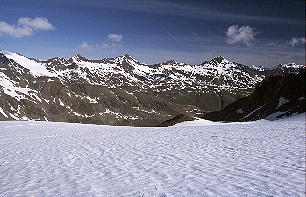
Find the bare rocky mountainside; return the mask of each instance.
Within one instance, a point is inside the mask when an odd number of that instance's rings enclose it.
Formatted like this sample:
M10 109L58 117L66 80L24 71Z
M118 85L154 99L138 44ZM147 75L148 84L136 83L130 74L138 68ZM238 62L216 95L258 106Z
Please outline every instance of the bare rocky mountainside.
M300 73L295 75L281 76L271 76L265 79L256 87L254 92L250 95L237 100L220 111L208 113L203 118L215 121L246 121L264 119L273 120L284 117L292 115L292 114L306 112L305 108L306 90L305 92L306 76L304 71Z
M106 58L98 60L90 60L79 55L67 59L57 57L44 61L28 58L22 55L5 51L0 51L0 120L41 120L71 122L116 125L156 126L181 117L186 120L196 117L202 117L205 113L221 110L238 99L250 95L254 90L255 86L265 78L272 75L279 76L298 73L304 69L304 65L288 64L280 65L271 69L267 69L259 67L249 67L235 62L231 62L220 56L199 65L190 65L177 62L173 60L153 65L143 64L128 55L112 58Z

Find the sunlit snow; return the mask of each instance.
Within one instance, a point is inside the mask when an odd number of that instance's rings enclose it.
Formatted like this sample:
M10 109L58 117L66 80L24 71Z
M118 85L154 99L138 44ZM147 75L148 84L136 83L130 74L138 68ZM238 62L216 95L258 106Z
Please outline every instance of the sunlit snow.
M53 76L52 73L51 73L46 69L45 65L42 64L28 58L23 56L16 53L14 53L6 51L0 51L2 53L8 58L13 60L17 63L23 67L28 69L34 76L42 76L40 75L49 76Z
M122 196L141 197L164 196L162 197L198 196L304 196L305 188L305 113L291 118L274 121L263 120L245 123L214 123L206 120L183 123L172 127L162 128L143 128L104 126L62 123L20 121L0 122L0 196L92 196L113 197Z

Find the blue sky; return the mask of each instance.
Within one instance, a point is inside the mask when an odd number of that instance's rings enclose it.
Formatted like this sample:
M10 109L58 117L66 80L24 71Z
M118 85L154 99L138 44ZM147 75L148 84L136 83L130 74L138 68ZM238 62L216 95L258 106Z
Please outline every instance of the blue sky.
M305 32L304 21L305 13L304 0L263 0L259 1L217 0L196 1L184 0L156 0L152 1L138 0L115 0L111 1L97 0L2 0L0 6L0 49L17 52L33 58L47 59L54 56L69 57L78 53L89 58L115 57L126 53L145 63L156 63L172 59L191 64L198 64L219 55L225 56L227 59L245 64L270 67L282 63L295 62L305 65Z

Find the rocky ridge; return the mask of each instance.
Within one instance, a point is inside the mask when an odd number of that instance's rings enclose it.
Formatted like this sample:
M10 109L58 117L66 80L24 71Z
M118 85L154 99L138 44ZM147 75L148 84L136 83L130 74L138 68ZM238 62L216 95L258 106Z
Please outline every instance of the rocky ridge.
M0 120L40 120L74 122L117 125L155 126L180 114L190 117L199 117L208 112L220 110L236 100L252 93L257 83L263 80L266 76L275 75L286 75L290 73L297 73L304 69L304 66L285 66L272 69L259 69L255 67L249 67L235 62L231 62L220 56L199 65L190 65L173 60L152 65L143 64L127 54L114 58L107 58L96 60L90 60L80 55L69 58L63 58L57 57L44 61L28 58L19 54L0 50Z
M241 98L219 111L206 114L203 118L206 119L216 121L250 121L262 119L274 120L280 118L289 116L293 114L306 112L306 107L305 103L306 99L306 94L305 87L306 77L305 72L301 72L301 73L293 75L281 76L271 76L265 79L256 87L254 92L250 95L246 97Z

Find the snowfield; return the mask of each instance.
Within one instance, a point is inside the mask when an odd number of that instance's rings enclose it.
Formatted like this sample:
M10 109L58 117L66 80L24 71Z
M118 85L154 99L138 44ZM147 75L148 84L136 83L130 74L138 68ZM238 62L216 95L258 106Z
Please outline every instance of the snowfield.
M214 123L207 121L201 121L189 122L166 128L141 128L87 125L77 124L22 121L0 122L0 196L83 196L117 197L121 196L142 197L160 196L158 197L226 196L305 196L305 113L292 118L275 121L262 120L248 123Z

